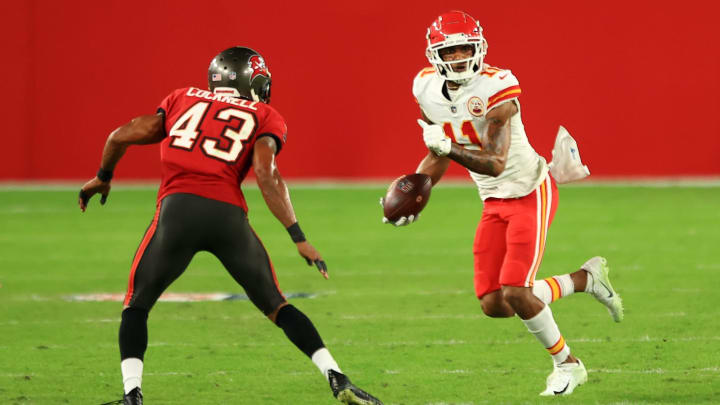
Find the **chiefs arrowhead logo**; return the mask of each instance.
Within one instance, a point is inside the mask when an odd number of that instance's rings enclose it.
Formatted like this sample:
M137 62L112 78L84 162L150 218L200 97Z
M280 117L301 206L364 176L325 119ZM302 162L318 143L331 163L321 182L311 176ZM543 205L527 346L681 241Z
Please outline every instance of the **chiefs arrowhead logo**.
M269 78L270 74L266 66L264 59L260 55L255 55L249 58L248 64L249 68L253 71L250 77L250 82L252 82L256 76L264 76Z

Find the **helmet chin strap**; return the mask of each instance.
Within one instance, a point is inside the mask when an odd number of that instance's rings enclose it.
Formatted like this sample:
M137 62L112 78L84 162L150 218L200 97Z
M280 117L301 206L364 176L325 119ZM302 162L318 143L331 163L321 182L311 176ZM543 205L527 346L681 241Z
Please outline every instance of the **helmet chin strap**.
M467 79L455 80L446 79L446 84L448 92L449 91L455 92L461 90L459 89L468 83L469 83L471 79Z
M473 78L464 78L466 79L449 80L455 83L459 86L463 86L469 83Z

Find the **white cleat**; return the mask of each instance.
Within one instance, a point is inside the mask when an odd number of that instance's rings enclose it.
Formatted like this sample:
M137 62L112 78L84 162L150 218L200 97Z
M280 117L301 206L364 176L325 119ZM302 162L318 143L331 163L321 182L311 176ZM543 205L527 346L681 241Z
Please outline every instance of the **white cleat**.
M580 267L588 272L588 282L590 288L585 290L594 297L601 303L606 306L610 314L615 322L621 322L624 317L624 310L622 300L618 293L613 288L609 279L609 269L606 258L597 256L590 259Z
M541 396L569 395L574 391L577 386L581 385L587 381L587 372L583 363L578 359L578 363L565 363L555 366L554 370L547 378L547 386L545 390L539 394Z

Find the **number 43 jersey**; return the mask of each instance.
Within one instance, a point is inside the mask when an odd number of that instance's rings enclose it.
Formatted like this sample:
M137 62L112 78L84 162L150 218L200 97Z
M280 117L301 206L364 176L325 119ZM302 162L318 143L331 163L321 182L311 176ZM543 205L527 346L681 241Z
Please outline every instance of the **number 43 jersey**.
M279 152L286 140L287 127L283 118L275 109L264 103L250 101L224 94L189 87L175 90L161 102L157 112L164 114L164 129L167 135L161 144L162 181L158 194L158 202L168 195L176 193L188 193L240 206L247 212L247 205L240 186L252 164L253 148L256 141L265 135L275 138Z
M518 81L510 71L484 65L483 71L455 92L448 92L444 79L437 75L432 67L423 69L414 79L413 93L425 116L434 123L443 127L446 136L464 148L477 150L482 149L482 135L487 129L486 114L494 108L508 102L515 102L519 111L510 120L511 140L505 169L497 178L468 171L476 184L481 198L515 198L528 195L545 179L548 169L545 159L537 154L528 141L521 118L519 103L517 99L521 92Z

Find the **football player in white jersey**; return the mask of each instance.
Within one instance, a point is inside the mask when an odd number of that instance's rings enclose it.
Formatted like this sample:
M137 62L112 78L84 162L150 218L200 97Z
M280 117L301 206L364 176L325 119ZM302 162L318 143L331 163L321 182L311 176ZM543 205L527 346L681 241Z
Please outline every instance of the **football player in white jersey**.
M427 58L433 66L422 70L414 80L413 93L421 109L422 117L418 122L422 128L424 141L429 151L416 171L430 176L434 186L441 178L452 160L467 168L477 186L484 205L474 242L474 280L476 295L480 299L483 312L490 317L510 317L517 314L554 359L554 368L541 395L567 395L587 380L587 372L582 362L572 354L560 332L548 304L557 299L576 292L588 292L605 305L616 322L621 321L623 316L622 301L609 282L607 262L603 257L592 257L575 272L536 281L535 277L543 256L547 233L558 203L557 187L544 158L538 155L530 144L523 128L518 97L521 93L519 82L509 70L492 67L482 62L488 48L479 23L465 12L453 11L440 15L427 30ZM391 223L397 226L410 224L417 218L410 216Z

